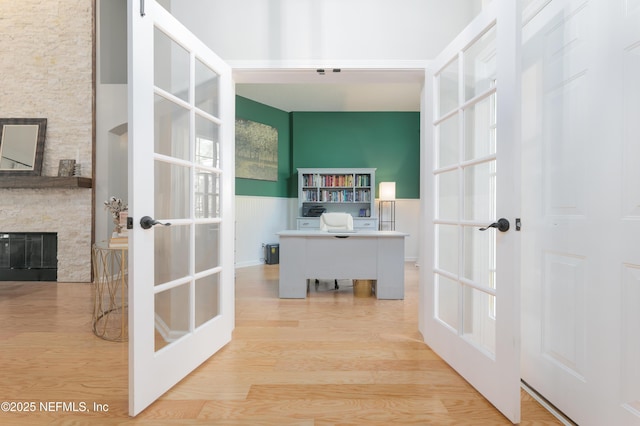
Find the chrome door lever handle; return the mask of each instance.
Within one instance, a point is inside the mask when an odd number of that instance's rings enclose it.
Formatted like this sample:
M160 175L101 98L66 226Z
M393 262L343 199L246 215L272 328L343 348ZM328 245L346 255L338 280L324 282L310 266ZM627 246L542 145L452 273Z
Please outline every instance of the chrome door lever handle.
M145 216L141 218L140 223L141 227L144 229L149 229L155 225L171 226L171 223L162 223L148 216Z
M504 218L500 218L498 221L491 224L486 227L485 227L478 229L481 231L485 231L490 228L496 228L501 232L505 232L509 230L510 226L510 224L508 220Z

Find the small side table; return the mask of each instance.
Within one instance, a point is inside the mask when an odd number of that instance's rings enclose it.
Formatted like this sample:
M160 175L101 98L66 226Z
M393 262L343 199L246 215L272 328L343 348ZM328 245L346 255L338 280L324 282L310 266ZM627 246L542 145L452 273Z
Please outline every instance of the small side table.
M95 335L106 340L123 342L128 340L128 271L127 267L128 251L127 247L109 248L107 242L93 244L92 250L92 264L94 276L94 305L92 323L92 328Z

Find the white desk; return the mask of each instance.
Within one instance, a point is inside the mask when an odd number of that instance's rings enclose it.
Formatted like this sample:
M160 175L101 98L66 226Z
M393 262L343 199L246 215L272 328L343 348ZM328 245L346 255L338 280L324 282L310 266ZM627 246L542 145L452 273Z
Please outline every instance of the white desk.
M377 280L376 295L378 299L404 299L404 239L409 234L393 231L361 231L354 233L337 233L322 231L291 230L279 232L279 252L280 270L279 293L280 298L305 298L307 293L307 279L368 279Z

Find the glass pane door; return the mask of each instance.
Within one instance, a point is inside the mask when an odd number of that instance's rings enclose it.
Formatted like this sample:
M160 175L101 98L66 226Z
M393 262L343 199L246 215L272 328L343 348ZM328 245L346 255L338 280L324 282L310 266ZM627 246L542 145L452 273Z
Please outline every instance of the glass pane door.
M454 41L434 63L434 68L426 73L432 80L433 94L431 120L425 126L431 133L425 137L428 143L424 164L430 165L424 185L428 192L423 198L433 198L433 205L423 207L427 210L425 222L432 222L433 229L424 235L425 251L429 257L424 263L431 266L422 278L427 290L425 324L421 328L429 345L513 422L519 421L519 347L512 345L519 339L518 276L518 239L512 226L509 231L501 232L494 227L487 227L504 215L514 222L518 207L518 197L513 195L513 182L516 176L518 128L507 116L518 109L518 76L513 74L519 29L513 22L517 22L517 2L496 0Z
M130 98L130 177L130 214L135 224L131 231L130 288L131 323L130 358L130 414L137 414L229 341L234 322L233 277L234 214L233 209L234 183L234 96L230 68L154 1L146 0L144 15L139 9L141 2L130 2ZM153 218L155 226L145 227L142 222L144 215Z

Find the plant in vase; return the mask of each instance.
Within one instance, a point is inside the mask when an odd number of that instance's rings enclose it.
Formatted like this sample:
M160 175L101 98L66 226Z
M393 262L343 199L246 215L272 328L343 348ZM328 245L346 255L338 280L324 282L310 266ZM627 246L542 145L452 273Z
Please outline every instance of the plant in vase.
M123 225L120 217L122 212L128 212L128 206L120 199L113 196L109 200L104 202L105 210L109 211L112 217L114 224L114 237L123 232Z

